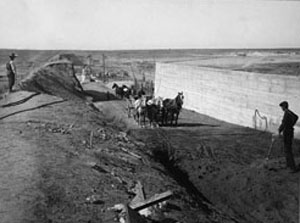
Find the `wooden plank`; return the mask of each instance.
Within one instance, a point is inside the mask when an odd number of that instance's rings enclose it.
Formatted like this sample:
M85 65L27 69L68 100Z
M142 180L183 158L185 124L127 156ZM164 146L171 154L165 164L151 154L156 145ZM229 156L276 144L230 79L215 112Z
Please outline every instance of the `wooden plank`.
M138 181L133 190L133 191L135 194L135 196L129 204L130 205L134 205L136 203L143 201L145 201L145 196L144 192L143 187L140 181Z
M128 204L126 207L127 220L126 223L145 223L146 221L144 217L140 215L137 211L132 209Z
M173 194L169 189L168 191L167 191L163 193L157 194L151 197L150 198L143 201L137 202L133 204L130 205L130 206L133 210L138 211L146 208L164 201L170 198Z

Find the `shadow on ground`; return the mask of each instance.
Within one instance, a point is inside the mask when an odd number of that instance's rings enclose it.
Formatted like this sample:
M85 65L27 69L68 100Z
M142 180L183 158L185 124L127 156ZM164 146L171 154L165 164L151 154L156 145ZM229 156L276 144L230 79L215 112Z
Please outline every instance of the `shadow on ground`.
M6 107L16 106L24 103L28 101L32 98L40 94L41 93L36 93L29 95L29 96L18 101L2 105L1 107L5 108Z
M109 92L101 92L93 90L86 90L85 92L86 96L91 97L92 97L92 102L106 101L113 100L118 100L120 99L116 97L116 96Z
M203 123L178 123L177 125L165 124L159 126L164 127L170 127L174 128L179 127L220 127L220 125L205 124Z
M200 123L178 123L177 126L173 126L176 127L220 127L220 125L215 125Z

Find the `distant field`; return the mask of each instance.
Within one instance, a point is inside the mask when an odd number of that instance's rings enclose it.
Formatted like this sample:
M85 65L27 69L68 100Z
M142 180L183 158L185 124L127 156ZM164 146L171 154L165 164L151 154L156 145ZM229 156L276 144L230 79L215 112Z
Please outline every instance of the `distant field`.
M262 73L275 74L280 74L293 75L300 76L300 62L285 62L283 63L274 63L260 64L256 64L249 66L245 68L237 69L238 70L250 72Z
M103 54L105 57L105 71L113 72L126 71L132 77L139 79L154 80L156 62L175 63L192 66L201 66L230 69L233 70L241 70L249 72L269 73L280 74L299 75L300 71L300 49L255 49L251 50L247 49L190 49L174 50L170 49L160 50L139 50L93 51L85 51L75 50L71 51L61 50L14 50L0 49L0 76L6 76L5 63L9 60L8 55L12 52L16 52L19 56L16 61L18 72L18 80L20 80L34 69L40 66L46 62L52 57L58 54L67 53L74 53L84 63L88 63L88 56L92 57L93 73L99 73L103 71ZM0 79L0 92L3 88L3 80Z

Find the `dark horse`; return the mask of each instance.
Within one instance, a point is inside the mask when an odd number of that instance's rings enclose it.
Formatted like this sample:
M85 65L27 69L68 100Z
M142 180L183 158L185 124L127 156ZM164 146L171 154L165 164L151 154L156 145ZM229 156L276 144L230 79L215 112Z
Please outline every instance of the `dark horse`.
M118 86L115 82L112 87L112 89L115 89L115 92L116 96L120 97L122 100L124 96L124 91L123 87Z
M130 98L130 95L132 95L132 91L131 88L130 88L127 86L123 84L122 86L123 92L123 96L128 99Z
M163 100L163 107L162 124L167 126L170 119L170 124L173 125L173 121L176 123L174 123L177 127L178 121L178 117L180 112L182 108L184 96L183 97L183 92L178 92L178 95L173 99L167 99Z
M161 115L163 107L163 99L160 97L154 98L154 97L150 99L149 99L146 104L146 114L149 120L150 127L157 127L159 126L159 122L161 119Z

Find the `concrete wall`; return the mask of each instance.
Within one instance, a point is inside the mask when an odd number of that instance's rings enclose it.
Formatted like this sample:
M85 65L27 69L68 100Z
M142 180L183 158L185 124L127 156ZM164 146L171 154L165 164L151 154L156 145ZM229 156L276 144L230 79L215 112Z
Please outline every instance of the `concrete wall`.
M272 132L277 132L278 126L280 125L283 113L279 107L279 103L284 100L288 101L290 105L290 109L300 116L300 77L245 72L217 69L179 65L176 64L156 63L155 88L155 95L170 98L174 98L180 90L184 92L184 108L189 109L232 123L244 126ZM300 119L295 127L295 136L300 139ZM265 117L265 119L260 118L259 115ZM258 110L259 114L254 111Z

